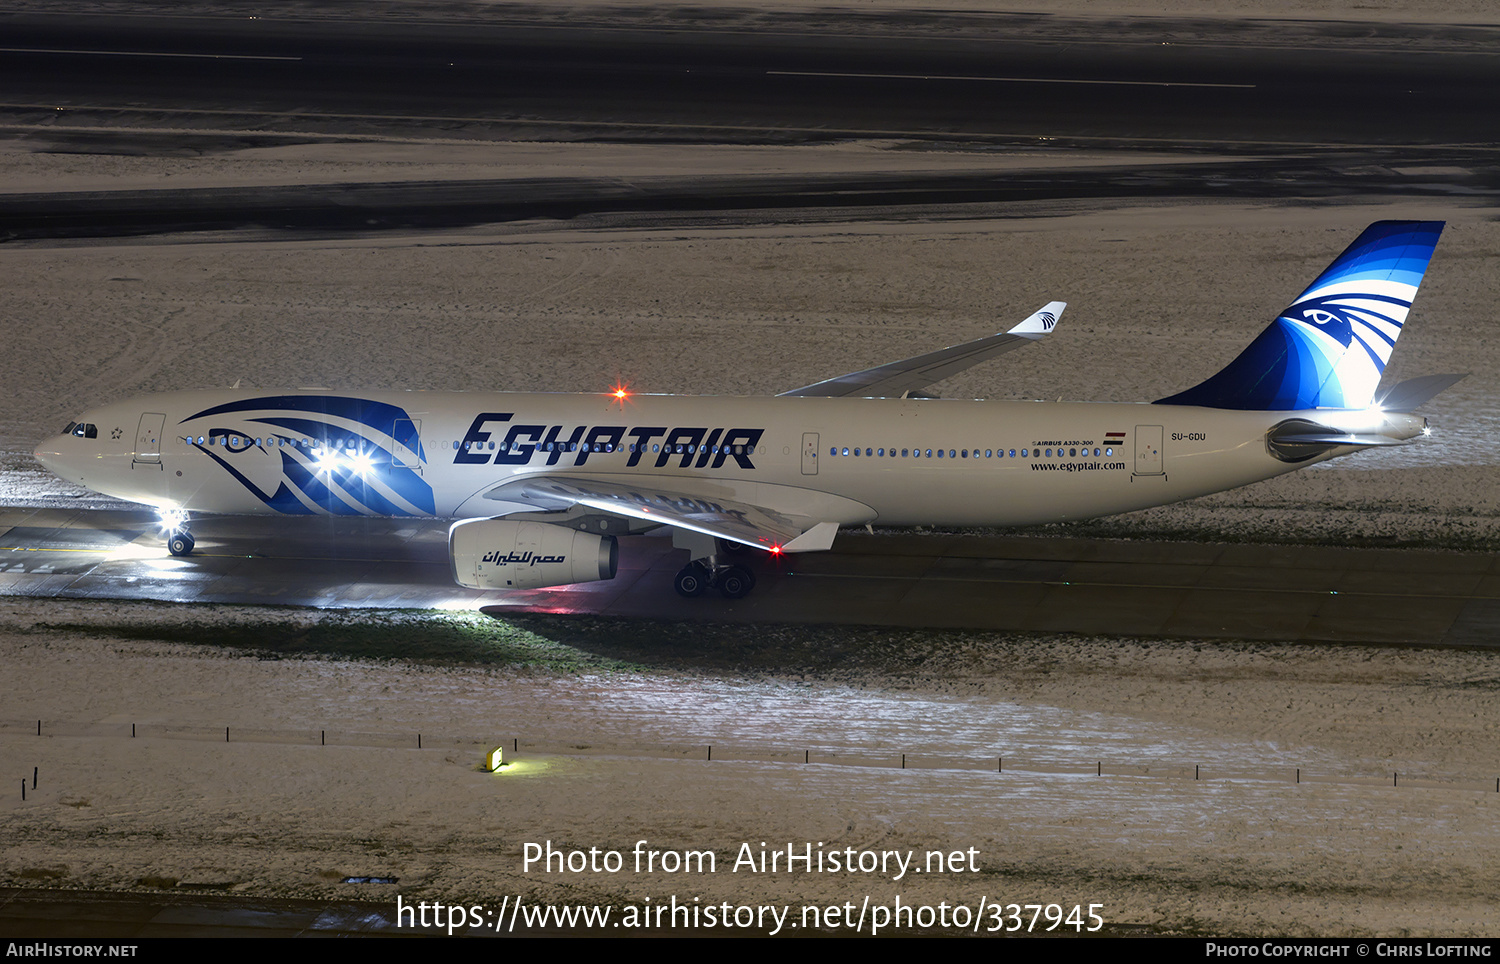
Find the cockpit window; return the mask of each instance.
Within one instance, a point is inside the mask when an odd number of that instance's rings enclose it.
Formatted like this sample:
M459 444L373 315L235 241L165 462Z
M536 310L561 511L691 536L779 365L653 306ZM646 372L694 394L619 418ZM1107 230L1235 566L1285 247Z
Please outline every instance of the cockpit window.
M97 438L97 428L94 424L86 423L70 423L64 433L73 435L77 437L92 439Z

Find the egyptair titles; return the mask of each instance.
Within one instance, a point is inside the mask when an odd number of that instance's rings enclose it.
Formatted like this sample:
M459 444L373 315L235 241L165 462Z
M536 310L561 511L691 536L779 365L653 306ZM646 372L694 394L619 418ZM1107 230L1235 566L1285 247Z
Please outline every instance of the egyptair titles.
M539 455L545 457L544 465L556 465L566 457L569 465L584 466L592 455L628 452L627 467L638 466L649 454L653 468L665 467L675 459L677 468L720 468L730 459L743 469L755 469L751 457L765 430L757 428L730 428L645 426L632 428L620 425L576 426L510 423L515 413L481 413L475 417L454 455L453 464L527 465ZM504 435L496 441L502 429L490 427L502 422Z
M482 559L483 563L491 563L498 566L513 564L524 566L532 566L543 564L561 563L566 561L566 555L535 555L529 551L523 553L501 550L494 550L484 555Z

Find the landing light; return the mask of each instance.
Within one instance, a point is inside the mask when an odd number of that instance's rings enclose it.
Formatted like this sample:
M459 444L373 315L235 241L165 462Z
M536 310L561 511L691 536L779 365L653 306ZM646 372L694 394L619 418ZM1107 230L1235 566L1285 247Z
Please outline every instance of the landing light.
M158 509L158 525L165 531L171 532L181 528L188 518L188 513L181 509L164 509Z

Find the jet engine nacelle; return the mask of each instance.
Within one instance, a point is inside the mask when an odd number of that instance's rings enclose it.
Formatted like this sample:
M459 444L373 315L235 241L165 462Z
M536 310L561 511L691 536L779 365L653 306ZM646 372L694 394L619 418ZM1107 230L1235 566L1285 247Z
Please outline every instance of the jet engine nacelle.
M498 520L461 520L449 529L450 564L454 580L469 589L530 589L612 579L617 573L618 547L616 539L547 523Z

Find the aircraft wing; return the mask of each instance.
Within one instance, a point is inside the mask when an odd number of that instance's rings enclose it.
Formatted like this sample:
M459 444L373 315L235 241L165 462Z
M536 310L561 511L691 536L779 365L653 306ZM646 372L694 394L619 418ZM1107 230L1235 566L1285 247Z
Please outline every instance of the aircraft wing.
M681 528L761 549L792 552L830 549L840 521L861 521L873 517L872 509L846 500L857 518L821 521L795 518L777 510L718 495L693 494L641 484L583 477L538 475L506 483L485 494L486 499L527 504L544 509L562 509L580 505L611 514Z
M787 396L842 397L899 397L919 390L996 356L1040 339L1052 330L1067 304L1053 301L1008 331L877 367L843 375L781 394Z

